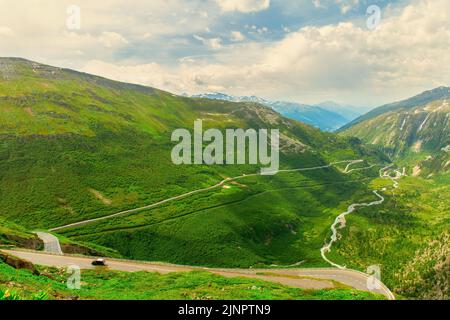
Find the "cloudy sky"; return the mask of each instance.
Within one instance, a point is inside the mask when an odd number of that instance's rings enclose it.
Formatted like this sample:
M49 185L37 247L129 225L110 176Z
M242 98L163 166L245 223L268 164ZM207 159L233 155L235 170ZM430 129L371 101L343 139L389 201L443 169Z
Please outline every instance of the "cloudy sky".
M361 106L373 106L407 97L438 86L450 85L450 0L444 0L175 0L113 0L103 1L81 0L0 0L0 56L18 56L57 66L68 67L123 81L148 85L180 94L185 93L191 94L216 91L237 95L256 95L266 98L311 103L329 100ZM372 4L381 8L381 19L378 25L370 22L377 21L367 10Z

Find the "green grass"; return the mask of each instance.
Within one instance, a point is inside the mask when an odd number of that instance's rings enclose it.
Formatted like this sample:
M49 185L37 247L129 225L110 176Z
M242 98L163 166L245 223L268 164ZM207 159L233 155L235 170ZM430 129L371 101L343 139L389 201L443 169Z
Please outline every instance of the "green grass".
M81 255L88 256L96 256L109 257L118 259L123 258L117 251L109 247L98 245L94 243L77 241L58 234L53 233L59 240L61 246L64 253Z
M247 266L263 263L289 264L304 260L309 263L322 261L317 253L325 237L326 230L336 215L353 199L366 192L365 182L356 182L362 175L347 176L334 169L292 174L281 174L275 177L263 177L238 181L245 186L231 184L231 189L217 190L166 205L149 211L113 219L62 233L83 242L91 242L118 250L125 257L166 261L191 264L234 266ZM101 134L92 138L78 136L46 138L4 138L9 160L0 162L3 177L0 188L5 196L0 199L3 216L33 230L59 226L146 205L199 188L213 185L226 177L255 172L257 168L249 166L206 167L202 166L174 167L169 160L170 149L142 135L120 134ZM307 154L286 160L293 167L315 166L322 161L318 156ZM104 196L112 201L106 205L92 193L92 188ZM104 236L97 236L103 230L109 233ZM376 170L369 174L375 177ZM236 261L236 254L242 258Z
M258 172L257 166L174 166L170 158L170 132L176 128L192 128L195 119L204 119L204 128L279 128L282 133L308 146L304 152L286 152L281 155L281 168L312 167L343 159L365 159L371 164L386 162L386 157L363 145L358 139L335 136L284 118L266 108L253 104L244 104L178 97L155 89L120 83L88 75L18 60L1 59L2 67L6 64L9 70L0 82L0 215L0 227L17 232L55 227L146 205L196 189L212 185L226 177ZM337 215L345 210L350 203L373 199L371 180L377 176L377 168L344 176L337 168L308 172L244 179L226 189L219 189L178 201L153 209L62 232L63 243L73 242L97 249L112 248L104 253L137 259L162 261L194 265L242 267L292 264L302 261L302 266L327 266L321 259L319 250L329 235L329 227ZM384 207L365 209L349 218L349 226L331 256L335 260L359 269L374 263L388 264L386 284L399 289L403 282L393 276L395 267L403 266L415 251L424 249L426 239L436 238L448 223L438 200L449 200L442 191L420 198L433 188L431 184L420 194L415 191L428 185L414 182L405 192L405 198L388 198ZM436 217L441 217L441 224L434 224L435 238L425 223L435 222ZM412 212L409 206L416 202L427 206L419 212ZM379 210L387 212L380 219ZM11 222L21 227L12 229Z
M447 117L450 110L449 106L444 108L443 104L447 100L437 96L436 100L427 101L427 103L420 104L413 108L402 108L391 110L353 125L340 133L342 136L352 136L357 137L366 143L376 145L392 156L399 158L403 157L407 157L414 153L427 152L429 156L438 152L443 148L450 144L450 137L447 122Z
M261 106L181 97L150 88L120 83L88 75L13 59L0 59L2 76L0 83L0 243L15 244L7 235L33 238L29 230L46 229L146 205L196 189L212 185L225 178L258 171L257 166L174 166L170 158L170 132L176 128L192 128L195 119L204 119L204 128L279 128L282 133L308 146L305 152L289 152L281 154L281 167L286 168L311 167L345 159L366 159L371 165L386 162L387 158L354 138L336 136L284 118ZM319 249L330 235L329 227L337 215L344 211L351 202L373 201L372 190L391 183L377 178L377 168L348 175L334 168L323 170L244 179L226 189L219 189L170 203L160 207L64 231L59 236L64 244L73 244L102 252L106 255L196 265L238 267L285 265L301 262L303 267L327 266L321 258ZM440 252L448 227L448 176L438 176L447 155L438 155L435 160L423 164L423 177L436 174L429 179L413 178L403 179L395 197L389 195L382 206L361 209L349 216L347 228L329 256L333 261L361 270L372 264L381 264L385 284L406 297L448 296L448 289L442 288L442 256L429 255L429 251ZM171 283L195 282L197 288L203 288L205 279L211 281L211 275L199 274L164 276L144 274L112 276L88 271L84 277L95 285L98 277L105 277L114 296L114 279L122 277L152 277L171 289ZM30 278L26 280L21 272L18 282L36 281L36 290L17 292L28 298L47 287L66 296L71 295L51 280ZM230 279L215 280L223 286L237 290L264 298L267 292L248 292ZM426 153L409 154L398 164L408 166L414 161L424 160ZM151 289L154 298L178 296L182 290L162 292ZM93 285L82 297L107 296ZM187 298L203 297L204 292L185 287ZM441 136L425 146L433 149L448 138ZM408 129L412 133L421 119L418 115ZM286 291L275 293L269 290L275 299L286 297ZM423 137L433 134L433 127L424 127ZM136 298L144 296L136 279ZM222 298L215 288L208 288L210 293ZM338 294L333 292L322 292L322 296ZM402 121L400 115L388 121ZM370 139L376 139L376 133L370 131ZM386 129L383 142L390 137ZM442 128L440 117L435 122Z
M364 186L361 182L346 181L339 183L331 179L331 184L320 185L299 174L288 174L283 179L262 177L239 181L247 187L243 191L232 185L232 189L221 190L145 212L108 220L78 228L69 229L63 233L74 239L112 246L125 256L141 260L165 261L174 263L210 266L244 267L268 265L272 264L287 265L303 261L304 266L326 266L320 256L320 249L328 232L329 226L334 219L350 203L341 199L357 199L366 195L356 190ZM333 170L321 174L332 176Z
M28 232L25 228L5 219L2 217L0 217L0 237L5 237L10 235L12 236L16 236L24 238L33 238L35 237L32 233Z
M336 160L365 158L373 164L383 160L381 156L354 139L341 138L285 118L265 107L251 104L184 98L154 89L120 83L88 75L14 59L0 59L7 68L7 76L0 80L0 191L0 216L31 230L51 228L88 219L95 218L146 205L199 188L210 186L226 178L259 171L258 166L242 165L202 166L176 166L172 164L170 134L174 128L192 128L195 119L204 119L204 128L277 128L285 135L308 146L306 150L281 153L281 168L293 168L323 165ZM305 260L306 265L322 263L318 253L327 233L328 226L341 209L359 195L369 194L364 182L352 182L363 175L346 176L336 169L331 169L246 180L228 190L216 190L151 210L67 231L62 234L75 241L113 248L124 257L167 261L180 263L223 266L248 266L260 264L290 264Z
M69 290L66 285L67 275L64 269L41 268L41 276L36 276L25 270L16 270L0 262L0 299L68 299L109 300L210 300L214 299L253 300L372 300L383 299L382 296L350 289L304 290L262 281L243 278L227 278L206 272L173 273L162 275L157 273L143 272L130 273L101 270L83 270L81 274L81 290Z
M10 221L9 221L2 217L0 217L0 245L25 247L31 249L38 249L42 247L42 243L38 239L36 235L30 232L25 228Z
M410 177L403 178L394 196L388 196L387 201L380 207L361 209L348 217L347 228L341 231L343 236L329 256L337 262L364 271L369 265L381 265L382 279L385 284L398 294L411 298L438 299L449 299L448 279L450 275L448 267L449 247L449 228L450 218L448 214L450 209L450 175L446 174L429 179ZM378 188L387 182L379 180L374 182L374 187Z

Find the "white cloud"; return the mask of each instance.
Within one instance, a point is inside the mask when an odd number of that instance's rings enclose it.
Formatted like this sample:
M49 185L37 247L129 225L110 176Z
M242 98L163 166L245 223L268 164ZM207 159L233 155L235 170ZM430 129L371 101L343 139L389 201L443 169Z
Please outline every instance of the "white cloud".
M14 35L14 33L12 29L8 27L4 26L0 26L0 36L11 37L15 36Z
M268 32L268 28L267 27L263 27L259 29L258 28L258 33L262 34L263 33L267 33Z
M222 46L222 40L219 38L210 38L212 39L208 39L207 42L208 46L213 49L216 50L220 49Z
M120 79L155 86L178 93L187 92L191 93L207 91L224 91L235 94L254 94L270 97L310 102L336 97L346 102L365 105L385 102L412 95L424 89L450 84L450 56L447 51L450 46L450 21L446 13L450 9L448 0L419 0L407 6L396 15L386 14L377 30L373 31L350 22L320 27L305 27L297 31L287 34L283 40L273 43L246 43L231 47L223 46L215 56L215 62L197 60L193 63L184 62L175 67L158 65L155 72L140 71L140 66L126 66L118 67L112 64L104 64L101 70L93 63L87 64L84 70L113 77L120 74Z
M128 44L128 42L124 37L119 34L115 32L102 32L98 39L101 44L108 48L113 48L122 46Z
M218 4L222 11L226 12L233 11L237 11L245 13L255 12L265 10L269 8L270 4L270 0L216 0L217 4Z
M85 65L84 70L95 70L96 74L106 75L110 78L115 79L120 81L131 82L130 76L133 74L133 82L136 83L151 85L158 88L163 88L172 87L178 80L177 76L173 74L175 70L170 71L166 68L154 63L131 66L118 66L108 63L96 60L94 60L89 62Z
M215 50L219 50L222 46L222 40L219 38L211 38L207 39L197 35L192 36L197 40L202 42L207 48Z
M313 4L316 8L322 8L326 7L321 3L321 0L312 0Z
M315 8L321 8L321 9L329 7L331 5L337 5L339 8L342 14L345 14L359 5L359 0L312 0L312 2Z
M342 4L340 8L341 8L341 12L344 14L345 14L350 11L352 7L348 4Z
M238 42L244 41L245 39L245 37L241 32L237 31L232 31L231 34L231 38L230 36L231 41Z
M450 4L448 0L409 0L410 4L404 7L391 6L384 10L380 26L375 31L367 30L364 21L349 22L318 27L308 26L295 31L287 25L282 40L272 40L267 35L271 32L262 26L263 21L253 20L246 26L248 37L240 41L236 24L224 30L217 30L215 23L221 14L215 2L174 0L135 0L132 7L126 0L109 0L108 5L88 0L76 0L81 9L82 29L75 32L66 29L66 9L72 0L46 0L29 10L27 1L0 0L0 5L9 8L0 12L0 50L3 56L20 56L54 65L74 68L125 81L142 83L178 93L186 92L221 91L242 95L252 94L282 99L293 99L303 102L315 102L319 100L338 99L350 103L367 105L394 100L440 85L450 85L450 22L448 15ZM270 1L235 1L223 3L228 10L247 12L268 7ZM321 0L320 5L326 6L348 4L353 7L358 4L358 0ZM203 36L208 28L234 42L229 44L217 36ZM199 34L195 38L200 42L193 41L192 36Z
M77 0L76 5L80 7L81 23L81 30L68 30L66 23L68 17L67 8L73 4L73 0L47 0L32 4L27 1L0 0L0 6L9 10L0 10L0 26L4 26L0 31L0 50L3 56L20 56L47 63L76 68L86 63L86 58L95 59L113 60L117 55L117 50L127 46L143 45L144 40L146 45L162 43L166 46L175 46L176 37L186 37L198 32L204 32L220 15L214 2L174 0L133 0L131 7L129 1L123 0L110 0L107 5L99 1L83 0ZM5 41L6 36L10 37Z

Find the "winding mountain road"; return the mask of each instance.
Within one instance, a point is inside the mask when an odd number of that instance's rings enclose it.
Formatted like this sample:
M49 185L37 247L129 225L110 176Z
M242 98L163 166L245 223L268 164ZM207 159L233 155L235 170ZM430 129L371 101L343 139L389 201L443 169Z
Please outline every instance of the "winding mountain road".
M133 261L113 259L107 258L107 269L128 272L137 272L141 271L156 272L164 274L176 272L205 271L227 277L239 277L255 279L267 281L304 289L329 289L336 288L335 281L356 289L383 295L390 300L395 300L394 296L388 288L380 282L380 285L375 288L368 288L368 283L372 281L370 276L361 272L348 269L344 270L333 268L291 269L227 269L196 267ZM2 250L7 253L38 265L63 268L76 265L82 269L94 269L91 263L94 258L77 256L51 254L25 250Z
M97 218L84 220L82 221L66 225L50 229L49 231L54 232L85 225L112 218L127 214L134 213L154 208L166 203L170 202L191 196L195 194L206 192L216 189L220 187L223 187L225 183L234 181L239 180L245 178L257 176L262 176L270 174L270 172L265 174L257 173L249 174L245 174L235 177L231 178L227 178L216 184L212 186L195 190L176 196L145 206L128 210L123 211L113 214ZM281 173L296 172L317 170L322 169L329 168L335 165L345 163L351 163L363 162L363 160L345 160L331 163L327 165L305 168L290 169L278 170L277 173ZM344 173L350 173L347 170L348 166L344 171Z
M337 268L309 269L219 269L172 265L109 259L108 267L113 270L133 272L138 271L150 271L164 273L203 270L228 277L245 277L259 279L307 289L316 289L333 288L336 281L357 289L382 294L390 300L395 300L395 296L385 285L371 276L361 272L349 269L334 263L328 259L325 254L330 251L333 243L337 241L338 234L337 229L338 224L345 227L345 216L355 211L358 207L378 205L384 202L384 198L375 189L374 194L381 199L370 203L351 204L347 211L338 216L331 227L332 235L330 242L321 249L323 259ZM38 236L44 241L46 253L41 253L26 251L9 251L9 253L37 264L46 266L65 267L76 264L83 269L92 269L92 258L63 255L57 238L52 235L40 232ZM264 175L258 172L251 174L245 174L232 178L227 178L212 186L195 190L145 206L120 212L106 216L85 220L51 229L52 232L85 225L127 214L151 209L166 203L188 197L196 194L210 191L223 186L228 182L250 177ZM337 164L348 163L343 173L348 174L355 171L370 169L377 165L354 169L349 169L352 165L363 162L363 160L345 160L331 163L327 165L305 168L279 170L278 173L309 171L329 168ZM391 179L395 182L397 181L385 172L390 166L380 169L380 176ZM377 286L369 286L369 282L376 280Z
M35 233L44 243L44 251L49 253L61 255L63 254L60 244L59 239L55 236L51 234L42 232L35 232Z

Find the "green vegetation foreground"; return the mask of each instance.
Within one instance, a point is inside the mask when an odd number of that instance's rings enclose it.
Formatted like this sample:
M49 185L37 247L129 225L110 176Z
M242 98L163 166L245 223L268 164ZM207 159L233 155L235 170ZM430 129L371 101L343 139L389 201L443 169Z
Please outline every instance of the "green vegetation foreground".
M29 270L17 270L0 262L0 300L25 299L35 299L40 300L47 299L130 300L225 300L229 299L246 300L382 300L383 296L342 287L343 288L320 290L304 290L258 280L239 278L227 278L206 272L172 273L162 275L157 273L143 272L132 273L101 270L82 270L81 290L71 290L67 288L66 283L68 275L65 269L47 268L39 268L40 275L33 275Z

